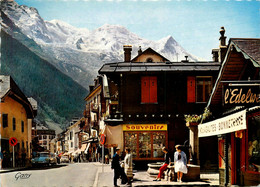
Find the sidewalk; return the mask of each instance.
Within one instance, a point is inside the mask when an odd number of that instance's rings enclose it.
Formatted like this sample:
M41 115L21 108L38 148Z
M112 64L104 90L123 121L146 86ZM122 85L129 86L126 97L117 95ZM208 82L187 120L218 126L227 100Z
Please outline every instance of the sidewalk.
M133 187L152 186L219 186L219 175L216 173L207 173L201 174L201 180L199 181L185 182L181 183L174 181L164 181L166 180L158 181L153 181L154 178L150 177L147 173L146 171L138 171L134 170L134 180L132 184ZM112 170L110 165L103 164L103 173L102 170L102 164L100 163L95 163L96 166L98 166L98 171L96 177L95 184L94 182L94 187L112 187L113 185L113 170ZM123 186L128 186L126 185L120 185L119 179L118 181L118 185Z
M5 173L15 171L20 171L25 169L28 167L17 167L13 168L4 168L0 169L0 174L3 173Z

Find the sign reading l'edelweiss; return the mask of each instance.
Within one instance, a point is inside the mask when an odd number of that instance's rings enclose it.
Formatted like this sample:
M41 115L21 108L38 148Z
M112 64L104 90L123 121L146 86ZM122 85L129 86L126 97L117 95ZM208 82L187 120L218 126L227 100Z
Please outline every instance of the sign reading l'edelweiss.
M167 124L126 124L124 125L123 126L123 131L167 131Z
M198 126L198 136L200 137L204 137L222 134L224 134L237 131L240 130L246 129L246 110L243 110L243 111L218 119Z
M259 89L255 88L256 89L244 87L225 87L224 90L224 105L245 105L260 104L259 91Z

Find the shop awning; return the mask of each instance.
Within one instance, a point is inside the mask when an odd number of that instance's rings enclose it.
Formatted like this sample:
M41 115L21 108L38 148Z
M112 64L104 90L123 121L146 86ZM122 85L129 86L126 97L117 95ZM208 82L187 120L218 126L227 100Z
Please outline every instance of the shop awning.
M81 151L85 151L85 150L87 146L87 144L82 144L81 149Z
M198 137L205 137L223 134L229 133L245 129L247 128L246 125L246 110L244 110L239 112L238 112L216 120L202 124L198 125Z
M73 152L71 151L69 152L67 152L62 155L66 155L64 156L69 155Z
M90 146L90 143L88 143L87 147L84 152L86 155L88 152L88 150Z
M87 141L87 142L96 143L98 142L98 137L93 137L95 138L89 138Z
M81 153L81 149L78 149L72 153L73 157L75 155L77 155Z

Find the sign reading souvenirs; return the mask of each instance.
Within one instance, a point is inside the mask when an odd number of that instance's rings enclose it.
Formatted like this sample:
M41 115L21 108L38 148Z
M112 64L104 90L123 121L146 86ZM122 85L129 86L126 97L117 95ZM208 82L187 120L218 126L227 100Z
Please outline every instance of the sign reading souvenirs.
M198 136L200 137L204 137L222 134L224 134L241 130L246 129L246 110L243 110L243 111L218 119L198 126Z
M167 131L167 124L125 124L127 125L123 125L123 131Z
M255 86L250 87L246 86L225 86L224 89L223 104L226 105L237 105L235 106L251 105L260 104L260 98L259 91L259 87Z

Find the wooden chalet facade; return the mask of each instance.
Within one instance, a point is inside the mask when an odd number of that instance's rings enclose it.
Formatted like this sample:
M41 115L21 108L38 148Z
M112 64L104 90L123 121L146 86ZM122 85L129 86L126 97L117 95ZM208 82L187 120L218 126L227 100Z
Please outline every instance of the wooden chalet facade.
M231 38L228 45L220 71L207 106L212 113L215 120L204 123L199 126L199 132L200 140L204 141L206 139L210 136L214 136L218 137L218 144L219 162L220 186L229 186L233 185L244 186L256 186L260 184L260 99L259 94L260 86L260 76L259 72L260 66L260 39L235 38Z
M102 77L106 76L107 80L110 104L109 105L109 112L104 121L106 125L105 133L107 138L106 145L111 146L118 146L122 149L126 147L131 147L134 160L147 160L154 161L163 159L163 153L161 149L164 145L174 152L174 146L178 144L182 144L189 139L189 129L186 125L185 114L199 114L203 112L213 85L219 71L220 63L212 61L210 62L189 62L187 59L180 62L171 62L160 54L149 48L144 51L140 48L136 57L131 60L131 46L124 46L125 58L124 62L111 63L105 64L100 68L99 73ZM207 153L210 156L206 159L213 159L214 155ZM207 146L207 142L202 142L202 146ZM198 149L196 149L194 155L198 156Z

